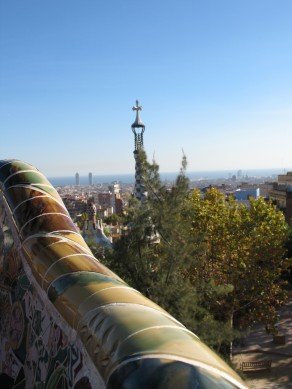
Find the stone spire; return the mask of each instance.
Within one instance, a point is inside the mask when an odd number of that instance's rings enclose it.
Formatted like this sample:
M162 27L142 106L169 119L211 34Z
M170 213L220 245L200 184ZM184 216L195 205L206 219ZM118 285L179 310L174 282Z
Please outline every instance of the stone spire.
M143 134L145 130L145 126L142 121L141 121L139 112L142 110L142 106L139 106L139 102L140 101L136 100L136 106L133 106L131 110L136 111L136 117L134 122L131 126L133 132L135 137L135 150L138 150L143 149Z
M134 151L135 165L135 185L134 194L137 199L143 201L147 198L147 193L144 186L141 168L142 168L141 163L141 152L144 148L143 141L143 135L145 130L145 126L141 120L139 112L142 110L142 106L139 106L138 100L136 100L136 105L131 109L136 112L136 117L134 122L131 126L132 130L134 134L134 143L135 147Z

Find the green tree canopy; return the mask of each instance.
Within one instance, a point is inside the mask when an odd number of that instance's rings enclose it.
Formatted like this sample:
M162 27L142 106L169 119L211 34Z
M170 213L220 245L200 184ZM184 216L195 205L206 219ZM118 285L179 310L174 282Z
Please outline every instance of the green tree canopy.
M171 187L167 187L160 181L158 165L148 163L144 152L140 154L144 183L148 193L148 201L141 203L132 197L127 211L126 222L129 228L129 234L121 238L115 245L113 251L106 256L107 265L134 287L163 307L215 349L219 351L237 335L239 330L246 329L253 321L261 321L267 324L274 323L276 319L276 311L283 301L284 297L279 279L283 261L283 245L286 238L286 225L283 215L271 204L262 199L250 201L249 207L241 205L231 198L227 199L215 189L210 189L203 197L199 191L190 191L185 173L187 159L183 157L181 169L176 180ZM160 243L154 243L149 240L150 232L154 230L159 233Z
M256 320L269 324L276 321L276 311L283 302L284 294L280 278L285 252L284 245L287 235L287 227L282 212L277 211L273 205L262 198L256 199L251 199L248 207L238 203L230 197L227 202L225 196L214 189L210 189L203 198L198 191L194 191L189 199L189 216L192 220L192 232L195 239L201 235L204 248L200 266L192 269L191 276L194 283L213 284L217 287L231 285L232 291L222 299L217 300L212 298L206 300L214 313L216 317L225 319L229 316L234 316L236 326L244 328Z

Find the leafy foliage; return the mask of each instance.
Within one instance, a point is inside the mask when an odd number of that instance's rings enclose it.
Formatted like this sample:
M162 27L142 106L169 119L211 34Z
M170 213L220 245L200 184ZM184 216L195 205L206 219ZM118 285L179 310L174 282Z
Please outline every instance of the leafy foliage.
M112 215L105 217L103 221L104 221L104 223L116 226L117 225L118 225L121 219L119 215L115 214L112 214Z
M284 244L286 237L287 227L282 213L276 210L272 204L266 202L261 198L257 200L251 199L249 207L239 204L232 197L227 202L224 196L214 189L210 189L203 199L198 192L194 192L190 200L192 209L190 213L193 218L192 225L194 238L200 233L204 240L204 254L202 258L203 267L192 269L192 276L194 280L199 278L209 285L214 284L218 286L232 286L232 290L225 298L217 300L206 296L206 300L217 318L224 320L232 317L236 326L243 329L255 321L259 321L270 324L277 320L277 309L283 303L285 296L282 287L280 277L283 266L284 251Z
M135 288L163 307L217 351L226 352L228 343L254 321L261 321L267 324L274 323L276 319L276 309L285 301L279 278L283 262L283 244L286 238L286 225L282 213L277 211L273 205L262 200L250 200L250 206L246 207L237 203L230 197L227 202L224 196L214 189L210 189L203 198L199 191L189 191L188 180L185 174L187 163L184 155L180 172L172 188L168 188L160 181L158 164L148 164L145 153L141 150L142 172L145 186L148 192L148 200L142 204L133 197L130 202L125 221L130 230L129 234L121 238L114 246L114 250L106 255L106 264ZM148 238L154 230L158 232L160 239L160 244L155 244Z

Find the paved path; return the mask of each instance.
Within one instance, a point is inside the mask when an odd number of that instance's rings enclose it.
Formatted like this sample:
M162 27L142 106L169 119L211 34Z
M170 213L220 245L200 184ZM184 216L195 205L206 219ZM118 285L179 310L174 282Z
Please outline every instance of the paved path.
M267 334L263 325L255 325L245 340L245 345L234 349L234 354L233 361L238 368L242 361L272 360L272 367L270 371L255 372L246 374L246 381L250 388L254 389L271 388L292 388L292 293L290 293L289 300L287 304L279 310L279 323L278 327L279 333L285 334L285 344L281 345L276 345L273 341L273 337Z

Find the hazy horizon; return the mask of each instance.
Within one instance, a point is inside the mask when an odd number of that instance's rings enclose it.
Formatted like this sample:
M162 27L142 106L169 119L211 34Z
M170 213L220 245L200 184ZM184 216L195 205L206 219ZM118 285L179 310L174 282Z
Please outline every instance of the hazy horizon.
M285 174L289 171L292 171L292 167L290 168L263 168L243 169L219 169L203 170L205 169L199 170L193 170L191 171L187 169L186 173L188 174L211 173L223 173L230 174L228 173L236 174L240 170L241 170L243 174L249 172L281 172L278 174ZM81 173L77 171L73 173L57 175L55 174L48 175L48 177L57 178L67 177L71 176L75 178L75 174L78 173L80 177L88 177L88 174L91 172L93 176L108 176L117 175L119 176L135 175L135 170L121 173L95 173L92 171L85 173ZM160 174L176 174L180 171L177 168L177 171L159 171Z
M211 179L225 179L229 178L229 175L237 174L237 170L226 170L220 171L187 171L186 174L190 180ZM135 179L134 173L122 174L94 174L92 171L93 177L93 184L112 183L110 182L117 181L123 183L134 183ZM285 173L280 169L275 168L273 169L256 169L242 170L243 178L242 176L242 180L246 174L250 177L260 177L275 178L279 174ZM58 186L75 185L75 174L64 176L49 176L48 178L54 186ZM167 180L171 181L175 179L178 173L178 172L160 172L160 176L162 180ZM80 185L84 186L88 185L88 175L79 174Z

